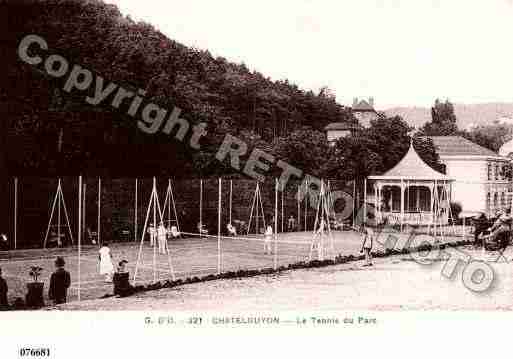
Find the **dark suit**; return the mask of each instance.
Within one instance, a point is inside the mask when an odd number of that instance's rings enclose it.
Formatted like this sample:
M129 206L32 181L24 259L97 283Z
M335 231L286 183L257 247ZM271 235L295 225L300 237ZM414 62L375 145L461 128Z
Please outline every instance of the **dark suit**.
M475 219L474 220L474 243L477 247L477 245L482 245L482 243L480 243L479 238L478 238L481 233L483 233L489 228L490 224L487 218L483 215L482 215Z
M8 288L7 284L4 278L0 277L0 308L8 306L7 296Z
M58 268L51 276L50 281L49 294L49 298L53 300L55 304L66 303L67 291L70 286L71 281L69 272L68 272L62 268Z
M116 272L113 277L114 291L114 295L118 295L121 297L130 296L133 292L133 287L130 285L129 280L129 273L127 272Z

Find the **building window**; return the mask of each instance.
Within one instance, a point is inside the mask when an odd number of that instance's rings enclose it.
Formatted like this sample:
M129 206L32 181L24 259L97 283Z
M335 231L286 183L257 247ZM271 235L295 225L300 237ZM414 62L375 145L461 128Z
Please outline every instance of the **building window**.
M506 197L504 192L502 192L501 195L501 206L504 207L506 206Z
M499 165L496 165L495 168L495 180L499 180L499 176L500 172Z
M487 177L489 181L492 180L492 167L491 163L488 163L487 166Z
M489 213L491 210L491 196L490 192L487 193L486 205L486 209Z
M494 209L497 209L499 204L499 202L498 204L499 198L498 193L496 193L495 192L494 197L493 203Z

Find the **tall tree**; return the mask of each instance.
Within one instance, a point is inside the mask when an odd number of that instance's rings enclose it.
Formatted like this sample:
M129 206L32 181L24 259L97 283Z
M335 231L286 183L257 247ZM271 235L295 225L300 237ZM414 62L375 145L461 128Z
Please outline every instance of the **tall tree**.
M426 123L422 128L420 132L424 135L429 136L443 136L456 135L458 132L458 128L456 123L457 119L454 111L454 107L452 103L447 100L444 103L437 99L434 105L431 109L431 114L432 118L431 122Z
M333 155L328 162L326 173L329 177L360 180L372 174L380 174L387 171L400 161L409 148L410 140L408 133L411 129L401 117L396 116L392 118L383 117L371 122L371 126L358 132L353 136L341 138L334 144ZM432 141L421 136L415 136L413 142L415 150L426 163L437 171L444 172L444 168L439 159Z

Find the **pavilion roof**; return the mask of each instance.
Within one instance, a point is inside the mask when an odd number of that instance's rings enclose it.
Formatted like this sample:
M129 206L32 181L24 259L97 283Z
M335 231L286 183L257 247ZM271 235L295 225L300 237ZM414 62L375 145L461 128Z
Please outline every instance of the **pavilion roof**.
M411 180L426 180L435 181L433 180L447 181L451 180L451 178L435 170L423 161L415 150L411 142L409 149L405 156L391 169L382 175L376 176L369 176L369 179L394 179L398 180L402 179Z

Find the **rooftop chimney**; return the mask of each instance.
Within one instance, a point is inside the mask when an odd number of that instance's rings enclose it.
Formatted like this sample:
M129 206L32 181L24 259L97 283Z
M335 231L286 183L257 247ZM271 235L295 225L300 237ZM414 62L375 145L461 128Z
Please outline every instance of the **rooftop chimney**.
M374 99L373 97L369 97L369 105L372 107L374 107Z

